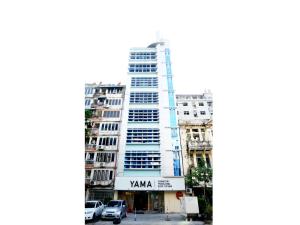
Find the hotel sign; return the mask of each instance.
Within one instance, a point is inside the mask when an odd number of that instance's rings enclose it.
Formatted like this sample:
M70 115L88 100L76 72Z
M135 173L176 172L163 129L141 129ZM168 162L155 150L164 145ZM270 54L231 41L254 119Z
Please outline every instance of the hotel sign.
M185 190L184 178L180 177L176 178L172 178L150 177L116 177L115 184L115 190L133 190L142 191L153 190L168 191L172 191Z

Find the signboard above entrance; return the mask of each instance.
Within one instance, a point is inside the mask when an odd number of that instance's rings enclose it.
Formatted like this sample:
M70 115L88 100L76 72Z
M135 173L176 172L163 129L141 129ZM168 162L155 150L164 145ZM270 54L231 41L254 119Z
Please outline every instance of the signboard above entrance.
M115 190L133 190L142 191L153 190L170 191L185 190L184 178L180 177L181 178L171 178L151 177L116 177L115 184Z

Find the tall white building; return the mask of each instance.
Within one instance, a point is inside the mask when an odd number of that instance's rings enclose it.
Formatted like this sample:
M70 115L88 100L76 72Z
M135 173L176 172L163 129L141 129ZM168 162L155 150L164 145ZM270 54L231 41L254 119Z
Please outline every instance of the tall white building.
M120 148L118 156L118 162L115 186L115 199L127 199L129 212L134 210L171 212L180 212L180 203L179 196L184 194L185 186L183 174L183 170L182 157L177 116L173 86L170 56L170 50L167 41L160 41L143 48L134 48L130 49L129 59L128 76L124 104L120 141Z

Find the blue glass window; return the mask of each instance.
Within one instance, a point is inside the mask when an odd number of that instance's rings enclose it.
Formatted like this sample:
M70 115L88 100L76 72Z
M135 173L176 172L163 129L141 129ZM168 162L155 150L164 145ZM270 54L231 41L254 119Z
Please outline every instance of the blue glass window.
M156 72L157 71L157 67L156 64L129 64L129 72L142 73Z
M132 77L131 80L131 87L158 87L158 78L156 77Z
M103 117L108 118L113 118L111 117L116 118L120 116L120 111L104 111Z
M130 95L130 103L158 103L158 93L156 92L131 92Z
M160 138L159 129L145 128L132 128L127 130L127 139L126 143L131 144L159 144L160 140Z
M160 169L161 167L161 157L159 152L151 151L144 151L141 150L137 151L126 151L125 155L124 168L127 169L143 169L147 170L152 169Z
M156 52L131 52L130 55L130 60L144 60L142 61L149 60L156 60Z
M137 109L133 110L129 110L128 121L129 122L158 122L159 120L159 113L158 109Z

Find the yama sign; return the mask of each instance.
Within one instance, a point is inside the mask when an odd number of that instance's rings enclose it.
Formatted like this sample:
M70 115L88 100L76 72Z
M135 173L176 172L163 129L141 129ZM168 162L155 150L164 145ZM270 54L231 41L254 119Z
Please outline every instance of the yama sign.
M116 177L115 184L115 190L136 190L141 191L146 190L144 191L151 190L162 190L160 191L168 190L172 191L173 190L185 190L184 178L180 177L181 178L171 178L151 177Z

